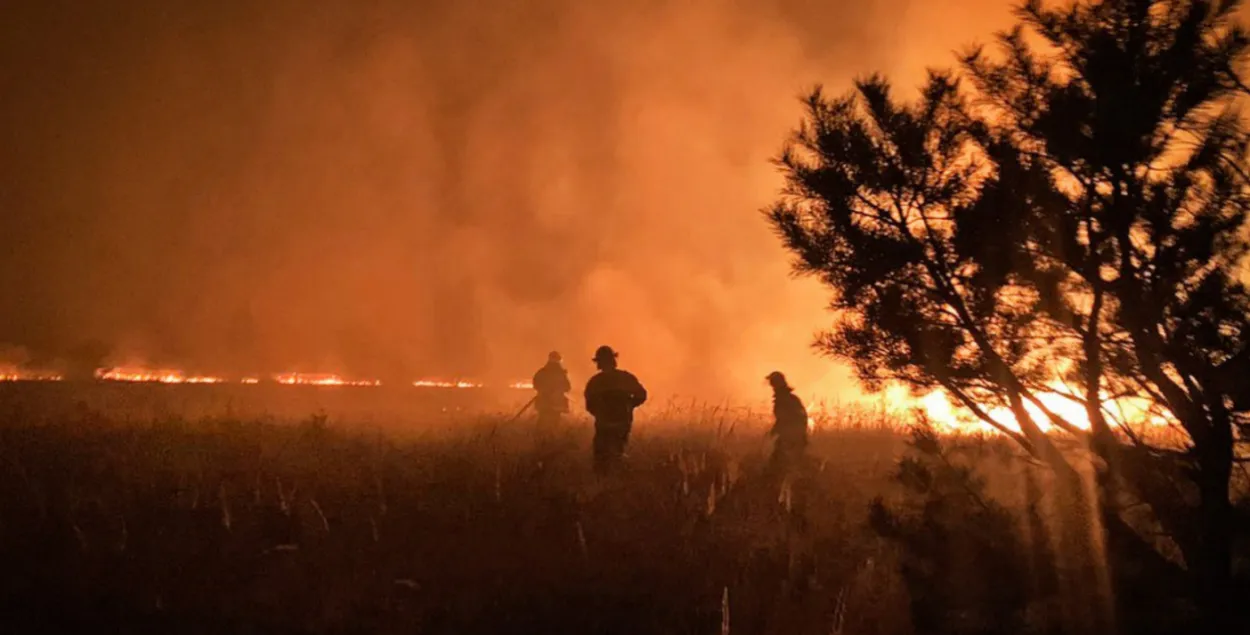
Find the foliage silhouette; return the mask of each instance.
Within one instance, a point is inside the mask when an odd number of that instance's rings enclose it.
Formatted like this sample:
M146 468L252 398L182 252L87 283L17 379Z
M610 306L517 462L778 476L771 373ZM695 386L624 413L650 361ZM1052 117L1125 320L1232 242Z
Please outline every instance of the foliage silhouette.
M1240 76L1250 38L1235 22L1236 0L1095 0L1048 7L1033 0L1018 7L1019 26L999 36L998 53L975 49L964 55L960 72L931 71L917 103L899 102L883 77L864 78L850 95L832 99L817 89L806 99L807 117L779 159L789 186L767 214L802 273L818 276L833 290L834 327L817 341L820 349L850 362L869 387L900 380L920 392L940 388L973 416L1001 430L1055 470L1071 509L1094 511L1066 531L1074 538L1081 524L1103 527L1111 554L1126 553L1167 571L1158 542L1149 542L1125 522L1125 509L1145 506L1183 555L1184 571L1209 627L1226 627L1235 616L1233 550L1238 521L1229 498L1233 469L1250 427L1250 295L1239 278L1247 250L1247 130L1236 107L1246 90ZM1146 403L1148 416L1182 429L1186 442L1176 447L1153 443L1115 407L1126 396ZM1061 452L1049 428L1081 440L1096 459L1095 500L1089 500L1071 453ZM1057 394L1081 406L1087 423L1059 413L1041 397ZM1019 430L1006 427L991 415L999 409L1012 413Z
M1056 582L1053 570L1045 565L1053 560L1044 534L1034 534L1033 543L1043 552L1034 559L1040 571L1036 572L1029 546L1021 540L1017 516L987 495L984 480L956 456L959 450L952 448L927 424L913 429L911 444L914 453L901 461L895 477L914 502L905 509L891 509L879 496L871 505L869 520L874 532L904 547L901 574L909 590L911 620L918 633L1013 633L1046 631L1040 619L1030 619L1034 607L1052 599ZM1034 527L1043 526L1032 506L1027 511ZM949 584L954 579L964 580L960 585Z

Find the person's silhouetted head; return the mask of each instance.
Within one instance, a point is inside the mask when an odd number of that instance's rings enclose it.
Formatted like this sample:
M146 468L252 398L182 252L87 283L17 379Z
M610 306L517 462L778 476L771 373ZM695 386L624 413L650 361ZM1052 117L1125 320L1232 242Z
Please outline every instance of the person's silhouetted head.
M599 347L596 351L593 360L598 368L601 370L613 369L617 367L617 358L618 354L609 346L604 345Z
M562 357L560 353L556 351L552 351L548 357L548 362L551 363L557 364L562 361Z
M790 391L791 389L784 375L778 371L774 371L767 376L766 379L773 389L778 392L785 391Z

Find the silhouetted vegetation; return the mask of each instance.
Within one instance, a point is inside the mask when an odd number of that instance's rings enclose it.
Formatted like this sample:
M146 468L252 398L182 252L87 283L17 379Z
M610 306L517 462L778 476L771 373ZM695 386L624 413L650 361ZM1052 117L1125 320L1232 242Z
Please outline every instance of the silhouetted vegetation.
M1053 580L1034 580L1034 567L1041 569L1037 578L1044 578L1051 561L1045 534L1034 537L1041 556L1031 563L1029 550L1010 510L990 497L983 482L969 465L974 463L948 447L930 427L915 428L911 445L919 452L900 461L896 478L913 497L900 509L890 509L879 499L873 502L870 519L876 532L904 547L901 574L910 592L911 617L918 633L1000 633L1044 632L1043 624L1030 623L1032 619L1054 618L1042 611L1032 615L1030 607L1053 600ZM1034 504L1025 509L1032 526L1043 527ZM961 450L984 450L983 444Z
M1123 568L1146 567L1173 589L1188 588L1209 632L1246 626L1247 603L1237 598L1235 538L1246 530L1231 502L1230 487L1250 429L1250 298L1242 282L1248 250L1246 152L1250 138L1236 103L1247 92L1241 78L1250 38L1236 22L1237 1L1165 0L1101 0L1047 5L1031 1L1019 7L1019 27L1000 36L997 50L966 53L959 72L932 71L917 102L896 101L883 77L861 80L852 94L832 99L818 90L807 99L808 117L781 158L790 188L769 215L801 270L829 284L839 316L819 345L852 365L870 386L900 380L921 391L942 388L977 419L1001 428L992 411L1009 411L1021 429L1001 431L1054 471L1053 495L1062 509L1053 539L1066 557L1090 570L1059 585L1064 604L1090 603L1084 623L1063 625L1066 631L1111 628ZM1153 444L1147 434L1152 422L1165 422L1185 433L1180 445ZM1079 419L1042 398L1051 394L1081 406ZM1144 405L1136 422L1116 407L1128 398ZM1079 442L1080 451L1063 449L1047 427Z
M732 633L909 632L889 547L870 532L865 519L873 495L891 492L887 476L903 444L886 422L865 428L843 421L812 436L816 458L805 474L782 486L764 478L766 420L739 419L720 428L694 412L638 430L623 472L605 480L592 477L589 422L577 421L534 441L532 420L504 428L505 417L464 420L457 433L407 439L346 433L320 414L297 426L220 420L122 423L86 411L81 419L39 423L6 419L0 436L0 632L307 633L715 633L721 626L726 593Z
M1079 597L1068 588L1074 579L1098 577L1100 562L1073 558L1051 531L1057 519L1075 512L1058 506L1063 498L1053 495L1055 475L1043 464L1020 461L1007 439L942 437L925 424L912 429L911 453L900 461L895 479L907 493L903 503L892 506L877 498L871 507L870 522L875 531L901 548L900 574L908 592L912 624L919 633L1057 633L1088 632L1089 624L1103 622L1105 631L1132 633L1174 633L1194 619L1190 590L1177 586L1167 571L1162 573L1145 562L1113 555L1114 614L1098 615L1106 607ZM998 492L989 486L987 472L994 474Z
M462 420L453 433L415 428L406 438L350 432L359 425L315 415L297 425L226 419L120 422L86 410L80 417L54 421L6 418L0 435L0 632L305 633L710 633L719 632L727 603L731 633L1067 633L1091 608L1063 594L1072 576L1089 575L1049 531L1059 513L1047 467L1025 462L1013 441L987 436L938 437L919 427L909 449L901 421L852 410L825 411L811 437L809 462L792 479L779 481L767 472L767 418L711 409L673 411L637 430L625 469L606 481L592 476L590 422L576 419L536 440L533 420L504 425L510 415ZM1148 568L1121 569L1119 631L1168 633L1193 616L1184 596Z

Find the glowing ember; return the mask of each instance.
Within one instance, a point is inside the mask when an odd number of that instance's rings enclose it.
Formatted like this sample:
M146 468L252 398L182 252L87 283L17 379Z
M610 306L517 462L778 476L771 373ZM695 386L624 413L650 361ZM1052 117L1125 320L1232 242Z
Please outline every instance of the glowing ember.
M281 384L286 385L331 386L347 386L358 387L362 386L373 387L380 386L381 382L377 380L348 380L338 375L330 374L290 373L274 375L274 380Z
M110 368L97 370L95 374L97 380L140 383L189 384L212 384L223 383L226 381L220 377L206 376L188 376L183 371L175 370L155 370L132 368Z
M257 384L261 381L257 378L253 377L246 377L241 380L241 384L246 384L250 385L253 384Z
M515 389L526 390L533 390L533 382L523 381L521 382L515 382L509 385L509 388Z

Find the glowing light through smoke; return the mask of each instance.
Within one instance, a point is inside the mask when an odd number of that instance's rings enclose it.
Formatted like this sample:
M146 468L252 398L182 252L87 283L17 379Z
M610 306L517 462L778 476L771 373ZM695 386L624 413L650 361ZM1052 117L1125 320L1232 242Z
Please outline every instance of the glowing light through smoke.
M936 391L917 398L910 397L903 388L897 388L886 392L886 399L894 406L890 409L901 414L920 409L935 427L946 432L962 431L995 432L994 427L976 418L970 411L954 405L944 391ZM1167 426L1172 423L1168 418L1152 411L1148 399L1127 397L1116 399L1106 399L1103 404L1103 412L1109 423L1136 426ZM1049 392L1038 393L1037 397L1047 410L1077 428L1089 431L1091 425L1083 404L1070 397L1072 390L1057 382ZM987 408L987 414L996 422L1010 430L1021 431L1013 413L1006 407ZM1029 415L1045 433L1054 427L1044 411L1033 403L1026 403L1025 408Z

